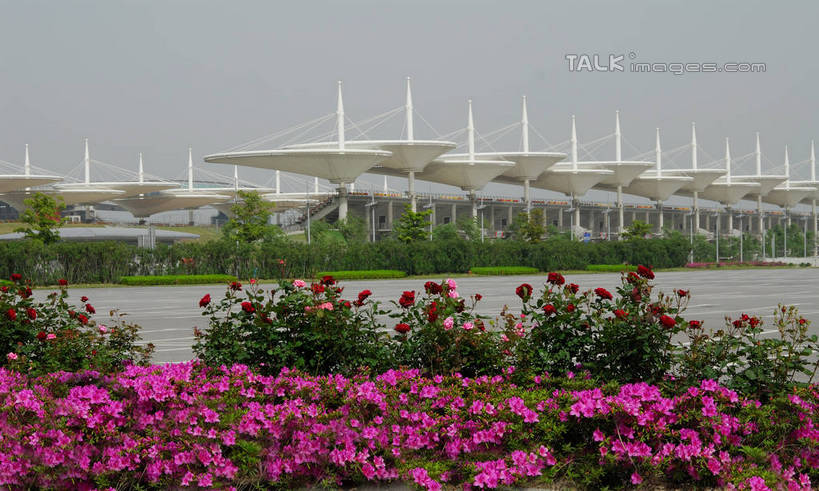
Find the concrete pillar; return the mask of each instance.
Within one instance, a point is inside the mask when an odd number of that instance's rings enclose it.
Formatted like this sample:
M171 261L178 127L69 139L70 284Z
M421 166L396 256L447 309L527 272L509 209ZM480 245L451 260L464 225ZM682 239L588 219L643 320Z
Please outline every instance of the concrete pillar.
M698 200L698 192L693 192L693 214L694 212L693 219L694 224L693 226L695 234L699 232L700 226L700 218Z
M657 204L658 220L658 224L657 228L659 234L663 232L664 222L664 217L663 202L658 200Z
M618 225L617 229L618 235L618 239L623 234L625 226L624 219L624 206L622 198L622 186L617 185L617 198L618 220Z
M390 199L388 199L387 204L387 227L392 230L394 217L393 206L393 201Z
M813 255L815 256L819 255L819 241L817 241L817 234L819 226L817 222L817 209L816 200L812 200L812 206L813 228L814 248Z
M339 199L338 216L339 220L345 220L347 216L348 212L348 195L346 186L343 185L338 188Z
M455 224L457 220L457 206L456 202L451 204L450 223Z
M365 216L366 226L368 241L374 241L373 232L372 234L373 227L373 223L372 219L373 211L371 207L367 207L369 208L365 208Z
M430 209L432 210L432 212L430 218L430 222L433 226L437 226L437 219L436 206L433 202Z
M730 235L734 229L733 226L733 211L729 206L727 209L727 215L728 231Z
M514 217L514 213L513 206L510 205L508 209L507 228L511 226L513 222Z
M564 211L561 207L557 210L559 211L558 218L558 228L562 231L564 227L563 217L564 213Z
M410 201L411 211L417 212L417 203L415 191L415 171L409 171L408 176L408 193Z
M711 231L711 215L709 214L707 214L705 218L706 218L706 229L709 231Z
M488 227L494 234L495 228L496 230L495 223L495 208L494 204L489 206L489 218L490 222Z

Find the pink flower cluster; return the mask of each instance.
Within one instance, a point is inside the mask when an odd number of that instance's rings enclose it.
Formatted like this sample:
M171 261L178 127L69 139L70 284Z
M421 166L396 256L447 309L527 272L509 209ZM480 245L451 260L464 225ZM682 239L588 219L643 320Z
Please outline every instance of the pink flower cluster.
M61 372L37 379L0 368L0 485L12 488L91 489L104 482L128 482L157 487L199 486L203 488L272 483L287 489L328 483L343 484L403 480L434 491L446 485L483 488L540 484L563 478L565 470L583 463L598 466L636 484L648 478L683 473L693 483L725 487L808 489L811 483L808 474L819 466L819 393L807 388L768 407L709 381L669 398L657 387L644 384L596 387L592 382L541 377L524 387L511 383L512 369L502 376L469 379L458 375L423 378L417 370L387 372L378 376L309 376L285 369L276 377L259 375L242 365L214 369L195 363L143 367L131 366L118 375ZM759 445L759 414L778 420L781 437L764 463L750 457L743 447ZM571 447L564 446L566 435L575 435Z

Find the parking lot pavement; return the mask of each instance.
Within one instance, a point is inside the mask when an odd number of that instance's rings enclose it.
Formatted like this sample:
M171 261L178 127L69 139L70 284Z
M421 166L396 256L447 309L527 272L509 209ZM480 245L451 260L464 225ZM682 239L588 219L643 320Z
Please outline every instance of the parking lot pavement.
M779 303L799 306L801 314L813 322L811 329L819 334L819 267L798 269L694 271L658 273L655 282L659 290L669 292L680 288L690 290L692 298L684 318L703 320L710 328L723 325L725 315L735 316L743 312L757 314L769 319ZM71 300L78 303L80 296L87 295L98 312L97 319L104 322L105 313L112 308L128 314L127 319L142 326L143 339L156 345L155 362L185 361L192 358L193 326L207 327L207 318L201 316L198 300L208 292L216 300L224 294L224 285L182 286L70 289ZM463 297L479 293L484 296L477 309L479 313L494 317L507 305L516 310L521 304L514 292L516 286L524 282L532 284L537 291L545 282L545 275L527 276L457 278L459 292ZM374 291L372 299L387 302L397 300L403 290L423 290L424 279L407 280L368 280L343 282L346 297L353 298L364 288ZM582 289L603 287L613 291L619 283L619 274L580 274L566 276L567 281L579 284ZM36 294L42 298L49 292L40 289ZM430 276L432 280L442 280L444 276Z

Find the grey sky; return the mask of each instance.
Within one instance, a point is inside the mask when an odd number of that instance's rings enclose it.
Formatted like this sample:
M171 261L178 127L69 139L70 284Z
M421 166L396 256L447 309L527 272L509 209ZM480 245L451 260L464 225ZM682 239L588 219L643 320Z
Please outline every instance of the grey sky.
M63 174L81 162L83 136L91 139L93 158L134 168L138 151L144 152L146 171L166 177L177 177L183 171L188 144L193 145L196 159L335 110L335 80L344 80L346 114L358 120L403 104L404 76L413 76L415 107L442 134L465 126L467 97L473 99L477 129L485 133L520 119L520 95L528 94L531 123L553 143L568 139L570 114L577 114L580 143L612 132L614 109L620 109L624 136L643 152L653 148L654 128L661 127L664 149L688 142L691 121L696 121L701 148L715 159L723 156L723 138L731 137L734 156L753 151L753 133L760 130L767 167L781 164L785 143L790 145L792 163L807 159L809 142L819 127L815 25L819 12L818 2L587 1L583 2L505 1L355 1L351 2L189 1L0 1L0 159L22 163L23 143L30 143L34 163ZM718 74L569 73L566 53L631 53L644 62L766 62L767 73ZM242 175L267 180L269 173L247 170ZM432 132L417 122L417 137L433 137ZM596 156L614 157L612 144ZM668 165L687 166L687 155ZM514 194L514 188L498 187L489 190ZM806 165L794 169L795 174L807 176ZM627 146L625 156L638 153ZM751 170L749 161L738 172ZM213 166L228 175L229 168Z

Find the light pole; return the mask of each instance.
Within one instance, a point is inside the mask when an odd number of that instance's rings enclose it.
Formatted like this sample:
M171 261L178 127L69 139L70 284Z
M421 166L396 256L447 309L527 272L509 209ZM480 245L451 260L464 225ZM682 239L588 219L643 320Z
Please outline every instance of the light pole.
M716 218L715 223L715 245L716 265L719 266L719 243L720 221L720 212L713 215Z
M739 249L740 256L740 263L742 263L744 258L743 257L743 228L742 221L743 215L737 215L738 220L739 218L740 240L740 244L739 242L740 250Z
M307 183L306 186L305 199L306 203L307 225L307 244L310 245L311 243L311 231L310 208L309 187L309 183Z
M610 227L610 213L613 211L610 208L603 211L603 213L606 218L606 239L607 241L611 240Z
M783 257L787 257L788 253L787 248L787 235L788 231L787 214L787 210L786 212L786 219L785 224L783 228L784 231L783 236Z
M569 208L562 211L570 214L570 240L574 242L574 213L573 213L575 210L574 206Z
M375 212L377 203L374 198L374 192L372 196L370 202L365 204L365 207L370 208L371 224L371 228L372 242L376 242L376 231Z
M481 220L480 224L481 234L481 243L485 242L484 241L484 212L483 210L488 206L484 204L482 204L477 207L477 210L480 210L481 214ZM482 198L481 203L483 203L483 199Z
M808 217L806 216L802 218L803 220L803 239L804 257L807 258L807 221Z
M693 230L694 222L694 218L695 212L686 213L685 218L689 218L690 228L689 226L690 236L690 244L689 259L689 263L693 263L694 261L693 241L694 235Z
M424 209L432 209L434 206L432 198L432 196L430 195L428 204L423 206ZM433 226L432 219L430 220L429 235L429 241L433 240ZM434 211L432 215L434 218Z

